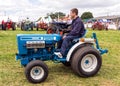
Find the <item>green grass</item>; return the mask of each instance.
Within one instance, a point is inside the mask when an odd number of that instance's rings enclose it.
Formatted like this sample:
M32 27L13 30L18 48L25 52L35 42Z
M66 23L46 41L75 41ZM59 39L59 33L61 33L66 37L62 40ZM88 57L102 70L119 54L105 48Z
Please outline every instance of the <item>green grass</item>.
M101 47L106 48L110 51L108 52L110 53L103 55L103 61L102 66L100 70L96 76L88 78L83 78L78 76L74 74L70 67L68 68L64 66L61 64L56 64L50 61L46 62L49 68L49 75L46 81L42 83L38 84L35 84L35 86L120 86L120 31L115 31L109 30L111 31L95 31L97 34ZM27 33L34 33L32 34L39 33L45 33L45 31L23 31L18 30L16 31L0 31L0 86L34 86L34 84L29 83L26 79L24 75L24 69L25 68L21 67L20 62L15 60L15 54L17 51L16 34ZM87 33L87 37L89 37L93 31L91 31L91 30Z

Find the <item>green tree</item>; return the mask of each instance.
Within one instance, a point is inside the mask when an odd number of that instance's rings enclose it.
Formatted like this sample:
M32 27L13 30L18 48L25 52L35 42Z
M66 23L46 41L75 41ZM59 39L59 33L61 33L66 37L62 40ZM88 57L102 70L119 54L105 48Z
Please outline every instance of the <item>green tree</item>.
M88 19L93 18L93 14L90 12L84 12L81 16L82 19Z
M61 12L54 12L56 13L50 12L52 13L47 13L45 18L48 18L49 15L52 19L55 19L59 17L59 18L63 18L65 15L65 13Z

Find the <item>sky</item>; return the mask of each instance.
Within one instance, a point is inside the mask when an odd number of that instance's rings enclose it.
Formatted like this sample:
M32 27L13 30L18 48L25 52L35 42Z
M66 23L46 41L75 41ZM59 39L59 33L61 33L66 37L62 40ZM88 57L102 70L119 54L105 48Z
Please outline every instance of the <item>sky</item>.
M24 17L28 17L32 20L35 20L39 18L40 17L46 16L47 13L54 12L62 12L68 14L69 14L70 9L74 8L78 8L79 10L79 16L84 12L88 11L93 13L94 18L95 17L99 16L116 15L120 15L120 0L88 0L90 1L86 0L0 0L0 16L3 15L17 17L19 17L19 19L26 18Z

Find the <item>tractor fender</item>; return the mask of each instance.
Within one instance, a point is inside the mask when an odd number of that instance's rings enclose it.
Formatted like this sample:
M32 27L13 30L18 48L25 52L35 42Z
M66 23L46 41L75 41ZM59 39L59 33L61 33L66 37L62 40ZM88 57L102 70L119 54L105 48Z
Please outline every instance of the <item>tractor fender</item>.
M67 54L66 61L69 62L71 57L71 55L72 55L74 50L81 45L85 44L89 44L92 45L94 44L90 42L90 43L83 42L79 42L77 43L71 47L71 48L68 52Z

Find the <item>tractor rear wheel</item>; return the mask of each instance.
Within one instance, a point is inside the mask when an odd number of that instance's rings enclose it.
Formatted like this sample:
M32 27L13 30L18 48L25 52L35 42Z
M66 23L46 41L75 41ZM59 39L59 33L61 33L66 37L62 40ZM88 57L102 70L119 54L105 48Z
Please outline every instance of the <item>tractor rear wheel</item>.
M12 23L12 30L16 30L16 28L15 23Z
M85 47L83 47L77 50L73 56L73 58L71 60L71 66L74 72L80 76L85 77L90 77L96 75L100 69L101 68L102 60L100 53L95 49L93 47L87 46Z
M37 23L36 28L37 32L39 29L39 25Z
M29 82L34 83L40 83L44 81L45 81L48 76L48 68L46 64L42 61L38 60L33 60L35 61L31 61L26 67L25 72L26 78L27 78Z
M37 26L36 28L37 32L39 29Z
M6 30L6 24L2 24L2 30Z
M30 25L31 31L33 31L34 25L32 21L29 25Z
M47 34L52 34L53 32L54 31L50 28L47 29Z

